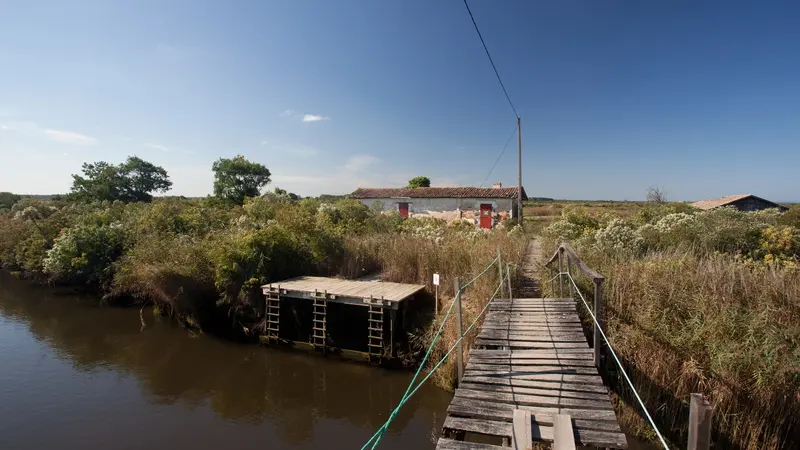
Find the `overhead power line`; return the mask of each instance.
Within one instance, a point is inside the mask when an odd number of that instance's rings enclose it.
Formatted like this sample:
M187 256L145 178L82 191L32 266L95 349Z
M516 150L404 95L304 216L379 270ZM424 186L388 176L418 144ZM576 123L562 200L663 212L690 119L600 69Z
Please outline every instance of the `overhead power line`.
M512 109L516 117L520 117L516 109L513 104L501 78L484 40L481 34L477 24L473 15L466 0L463 1L467 10L485 51L491 65L494 70L495 74L508 102Z
M515 126L510 137L509 137L502 150L498 156L486 177L484 179L480 186L482 188L491 175L499 162L511 141L517 132L517 127Z

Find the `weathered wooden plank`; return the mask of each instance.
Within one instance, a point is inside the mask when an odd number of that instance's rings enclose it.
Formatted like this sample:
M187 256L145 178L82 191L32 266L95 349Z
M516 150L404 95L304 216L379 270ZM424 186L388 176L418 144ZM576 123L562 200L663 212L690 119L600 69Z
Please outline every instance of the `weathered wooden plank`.
M513 429L513 409L508 416L511 423L502 419L492 420L447 416L444 428L448 429L501 437L510 437ZM580 421L575 421L574 434L581 443L591 442L596 443L619 443L624 436L620 436L619 431L604 432L588 429L578 430ZM531 414L531 441L554 441L555 435L554 427L538 423L535 416ZM591 423L606 423L601 421ZM614 425L613 421L608 424Z
M457 396L452 399L450 407L458 404L460 413L452 412L453 415L463 415L466 417L474 417L491 419L493 417L483 417L469 412L469 408L483 408L492 411L495 417L498 410L505 410L509 411L516 408L529 410L537 416L537 420L542 420L542 423L551 423L555 414L569 414L576 419L600 421L607 421L616 422L615 412L610 409L586 409L551 406L516 405L505 403L495 402L479 399L472 399L461 396Z
M611 404L608 399L600 400L593 400L543 396L513 393L491 392L460 388L455 391L455 397L493 401L521 405L549 407L563 407L602 410L612 410Z
M534 380L545 381L543 380L569 382L598 385L602 385L602 379L598 376L574 374L552 373L546 372L524 371L509 371L501 370L497 371L493 370L489 371L483 370L468 369L465 373L465 377L468 373L472 376L485 376L501 378L508 378Z
M579 337L544 335L529 335L513 333L493 333L494 330L485 330L476 337L480 339L493 340L528 342L555 343L553 344L566 343L573 343L584 344L585 342L588 348L588 344L583 336ZM582 349L583 345L574 346Z
M509 450L503 447L489 444L476 443L459 441L445 438L439 438L436 448L438 450Z
M484 329L479 333L478 337L485 339L494 339L523 341L560 342L578 342L585 343L586 339L584 335L575 333L571 334L564 334L536 333L538 334L502 330Z
M451 430L464 431L480 434L494 436L507 437L511 436L512 431L512 427L511 423L501 421L493 420L470 418L464 418L448 416L442 428Z
M583 442L598 442L605 441L610 442L619 441L621 432L616 421L608 420L584 420L578 419L573 422L578 433L583 433ZM511 422L513 415L513 409L475 407L471 409L457 404L450 409L451 417L458 417L464 420L474 420L479 417L487 418L477 420L487 420L503 422ZM535 424L532 428L533 440L553 440L553 416L542 414L537 415L532 413L532 420ZM598 433L610 433L606 435Z
M515 450L531 450L533 439L531 433L531 427L532 423L531 418L531 412L526 410L516 409L513 411L512 422L512 437L511 435L512 447Z
M627 448L627 443L625 436L620 430L615 419L607 420L585 419L573 419L575 436L578 445L619 448ZM448 408L449 414L466 418L481 418L489 420L512 422L514 406L499 403L486 407L473 404L467 405L461 405L460 400ZM552 441L554 437L553 423L555 415L563 413L536 413L542 408L533 408L522 406L517 409L529 410L532 415L532 420L536 425L532 426L532 436L534 440L541 440ZM562 410L564 414L569 414L568 410Z
M474 370L493 371L506 371L532 373L555 373L553 372L593 375L598 375L597 369L593 367L581 367L565 365L534 365L516 364L512 365L506 364L485 364L478 362L470 362L467 367Z
M491 364L502 365L506 364L519 365L555 365L579 367L595 367L592 360L581 358L560 358L556 357L548 358L525 358L493 357L488 357L480 355L471 355L468 361L483 364Z
M562 327L567 328L578 328L582 327L580 320L576 317L560 319L559 318L535 317L515 316L517 317L502 318L494 317L485 319L485 323L492 323L500 325L538 326Z
M517 387L506 385L483 383L473 380L460 383L459 388L473 390L492 392L498 392L528 395L549 396L547 397L561 398L582 399L598 401L609 401L609 397L606 393L594 392L584 392L547 388Z
M583 329L577 325L562 325L556 326L544 324L538 325L533 324L498 322L497 320L482 324L482 329L492 329L509 330L529 332L533 333L540 332L579 334L583 334Z
M566 335L579 337L585 341L586 337L581 328L575 327L570 328L562 327L557 328L545 326L535 326L512 324L503 325L495 322L480 328L481 333L485 332L495 334L528 335Z
M549 358L555 356L562 358L582 358L593 359L592 350L568 349L544 350L506 350L472 349L469 354L483 355L521 357L524 358L533 358L542 357Z
M529 349L555 349L578 348L589 348L587 342L533 342L509 340L491 339L485 339L478 337L475 342L475 345L480 346L494 346Z
M608 392L605 386L588 384L549 380L531 380L501 377L497 377L467 373L465 373L464 382L470 382L506 386L510 386L516 389L526 387L531 388L550 389L554 392L562 392L566 396L568 392L586 392L607 394Z
M557 414L554 419L554 437L553 450L576 450L575 441L571 418L569 415Z

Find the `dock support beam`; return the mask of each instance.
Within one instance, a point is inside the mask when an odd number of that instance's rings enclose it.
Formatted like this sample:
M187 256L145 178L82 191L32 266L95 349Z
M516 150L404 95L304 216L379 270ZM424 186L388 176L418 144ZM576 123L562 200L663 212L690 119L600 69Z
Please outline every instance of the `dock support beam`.
M563 277L564 269L563 271L564 261L564 252L563 248L559 248L558 263L558 269L559 273L558 277L559 289L559 298L564 298L563 291L563 281L564 283Z
M600 332L604 324L603 316L604 317L602 293L602 285L603 279L594 279L594 310L595 318L593 338L594 362L596 367L600 368L601 362L603 342Z
M712 409L710 404L701 393L697 393L691 394L687 450L709 450L711 441Z
M499 274L500 294L500 298L507 298L505 297L504 288L503 272L502 255L502 251L499 247L498 250L498 270Z
M463 334L462 312L461 303L461 286L459 278L457 276L454 281L454 288L456 293L454 301L456 302L455 309L456 307L456 314L457 326L460 338ZM464 374L464 364L463 343L463 339L457 344L456 355L457 377L457 385L460 384Z

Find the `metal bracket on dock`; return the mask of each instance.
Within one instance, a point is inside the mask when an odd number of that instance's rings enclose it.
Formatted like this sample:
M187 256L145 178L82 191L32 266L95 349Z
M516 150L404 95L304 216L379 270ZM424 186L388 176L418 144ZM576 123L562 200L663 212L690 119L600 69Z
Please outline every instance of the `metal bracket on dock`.
M289 292L285 289L281 289L280 285L277 286L279 287L275 287L270 284L262 289L264 294L273 293L281 294L285 295Z
M378 299L371 296L368 298L363 298L363 303L371 306L374 305L387 306L387 307L391 305L391 302L389 301L384 300L384 296L379 299Z

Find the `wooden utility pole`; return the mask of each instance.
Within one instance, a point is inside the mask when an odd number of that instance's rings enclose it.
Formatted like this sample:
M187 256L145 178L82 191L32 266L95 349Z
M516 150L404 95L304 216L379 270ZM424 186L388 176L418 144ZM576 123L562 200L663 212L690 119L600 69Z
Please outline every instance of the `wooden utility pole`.
M523 226L522 192L522 148L521 125L521 121L519 116L517 116L517 120L518 148L518 197L517 201L518 213L518 222L520 226Z

